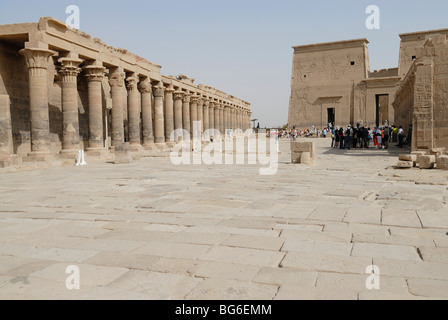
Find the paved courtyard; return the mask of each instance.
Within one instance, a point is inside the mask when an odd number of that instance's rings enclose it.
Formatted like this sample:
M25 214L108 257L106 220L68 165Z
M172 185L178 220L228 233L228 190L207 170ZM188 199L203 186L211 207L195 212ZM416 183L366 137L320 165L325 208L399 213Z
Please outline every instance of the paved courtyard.
M290 164L289 142L282 141L278 174L271 176L259 176L259 165L173 166L168 157L145 158L128 165L93 162L84 167L59 167L12 173L0 175L0 299L401 299L448 298L448 172L439 170L421 171L417 169L402 171L391 168L397 161L398 150L382 151L346 151L329 149L329 140L314 140L317 145L317 161L314 167ZM76 265L80 271L80 290L67 290L66 285L66 267ZM380 290L367 290L366 285L366 267L373 265L379 266Z

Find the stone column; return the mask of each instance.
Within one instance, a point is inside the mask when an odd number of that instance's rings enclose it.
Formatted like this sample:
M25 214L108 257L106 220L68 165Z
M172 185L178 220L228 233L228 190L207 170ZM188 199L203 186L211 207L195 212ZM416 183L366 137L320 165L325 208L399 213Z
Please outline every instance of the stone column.
M198 103L199 97L196 95L198 94L195 94L191 96L190 113L190 134L192 139L193 137L194 132L194 128L193 124L198 120L198 110L197 112L198 107ZM199 133L195 133L196 135Z
M48 91L47 86L47 69L50 57L54 55L53 51L48 50L48 45L44 43L26 43L25 48L19 52L25 56L25 60L28 68L29 74L30 113L31 127L31 155L35 155L39 154L46 155L50 155L49 126Z
M142 116L143 138L143 147L147 150L153 149L154 143L153 123L152 114L152 89L149 77L145 79L139 83L138 88L141 94L141 104Z
M225 124L226 129L231 129L230 116L230 107L227 105L226 104L224 112Z
M198 97L197 112L197 121L200 122L200 125L198 129L200 132L200 134L202 134L204 130L203 112L203 101L201 96Z
M207 98L203 98L203 105L204 103L203 112L203 126L204 132L208 130L210 128L209 121L209 102ZM204 134L204 140L209 140L209 137L207 133L205 136Z
M63 154L76 155L80 147L79 130L78 94L77 87L77 78L81 70L79 66L83 61L79 59L77 54L71 53L66 57L62 58L57 61L62 65L59 71L61 75L62 89L62 106L63 120L62 143L62 149L61 153Z
M224 106L221 104L219 107L219 111L220 127L219 131L220 129L221 134L224 134L225 132L225 127L224 110Z
M231 119L232 129L236 130L234 129L236 129L235 118L235 110L234 108L236 107L232 106L231 111Z
M84 67L85 76L88 83L88 93L89 115L89 146L86 151L100 151L105 150L104 144L103 127L103 115L102 92L102 82L105 72L105 68L98 63Z
M220 131L220 116L219 107L219 103L215 102L214 105L214 128L219 131Z
M235 129L238 129L239 128L238 123L238 110L236 107L234 111Z
M215 125L214 108L214 103L215 102L211 101L209 103L209 129L211 130L215 129Z
M182 115L183 119L183 129L187 131L185 132L184 131L185 137L184 135L184 140L190 140L188 139L189 135L191 138L190 118L190 106L191 96L189 92L186 92L183 98L183 111ZM185 133L187 132L190 134Z
M130 151L134 151L134 152L142 150L140 128L140 119L139 92L137 86L140 77L133 73L126 78L128 94L128 123Z
M9 155L12 155L14 152L13 146L12 129L11 117L10 106L10 99L9 95L0 94L0 169L2 166L1 160L6 161L9 159ZM8 159L3 159L6 157Z
M161 81L157 86L153 87L154 99L154 105L155 103L154 110L154 128L155 142L156 146L163 148L165 146L164 125L164 112L163 114L164 108L164 93L165 89Z
M174 92L174 129L179 130L183 129L182 111L183 101L184 92L179 90ZM177 132L175 135L175 141L177 142L180 140L178 139L183 140L183 135Z
M237 128L240 129L241 129L241 114L240 109L237 109Z
M172 84L170 84L165 90L165 139L167 143L171 143L174 144L174 138L171 142L171 135L174 130L174 102L173 98L174 88Z
M121 145L124 141L124 133L123 110L122 91L124 84L124 73L121 67L110 68L109 83L111 88L112 106L112 131L111 135L112 139L112 145L114 146Z
M252 112L249 112L248 115L248 128L251 129L252 129L252 122L251 120Z

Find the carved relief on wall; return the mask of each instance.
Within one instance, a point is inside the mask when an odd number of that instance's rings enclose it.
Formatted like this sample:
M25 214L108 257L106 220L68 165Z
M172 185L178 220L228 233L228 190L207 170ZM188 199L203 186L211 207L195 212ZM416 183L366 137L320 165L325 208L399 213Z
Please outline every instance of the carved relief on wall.
M332 80L335 80L339 78L337 68L338 64L333 57L330 57L330 61L331 77Z
M310 96L310 89L309 85L304 87L300 87L295 90L293 97L294 101L293 102L295 107L295 112L299 118L304 120L308 120L307 109L311 104L309 100Z
M367 87L365 83L363 82L362 82L356 86L355 91L355 108L357 108L358 114L360 119L357 120L366 120L366 114L367 116L366 107L366 91Z
M299 62L295 64L295 74L294 79L296 79L302 82L303 80L304 82L304 70L305 66Z

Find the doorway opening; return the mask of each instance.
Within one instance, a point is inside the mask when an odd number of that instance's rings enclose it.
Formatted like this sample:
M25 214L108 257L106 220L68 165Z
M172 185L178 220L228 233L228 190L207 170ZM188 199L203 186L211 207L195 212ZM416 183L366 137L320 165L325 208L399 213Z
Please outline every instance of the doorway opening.
M335 108L328 108L327 111L327 119L328 119L327 123L331 123L331 124L335 123Z
M380 95L376 95L376 125L377 127L384 124L385 121L388 120L389 110L389 95L387 94L378 94Z

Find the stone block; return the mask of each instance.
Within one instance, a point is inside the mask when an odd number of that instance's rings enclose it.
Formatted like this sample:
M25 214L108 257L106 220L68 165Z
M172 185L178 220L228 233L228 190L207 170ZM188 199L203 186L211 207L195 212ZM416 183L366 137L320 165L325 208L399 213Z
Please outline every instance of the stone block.
M433 155L422 155L418 157L418 163L420 168L423 169L433 169L436 161L436 157Z
M411 161L416 162L417 160L417 155L413 154L400 154L399 156L399 160L402 161Z
M411 152L411 155L416 155L418 159L418 156L423 155L427 155L427 151L423 150L419 150Z
M300 163L301 153L297 153L293 152L291 154L291 162L294 164L298 164Z
M437 169L446 170L448 170L448 156L444 155L437 157L436 163Z
M312 165L314 164L314 159L310 153L311 152L304 152L301 154L300 161L301 164Z
M115 155L114 159L114 163L117 164L126 164L131 162L132 158L129 152L129 144L127 143L122 143L115 146L115 150L114 155Z
M291 142L291 152L294 153L298 153L309 152L312 159L316 158L315 157L315 143L313 142Z
M414 162L412 161L405 161L401 160L397 162L397 168L404 169L408 169L413 167L414 166Z
M430 154L433 155L435 155L437 157L443 155L444 155L444 154L446 150L445 148L433 148L430 150Z

